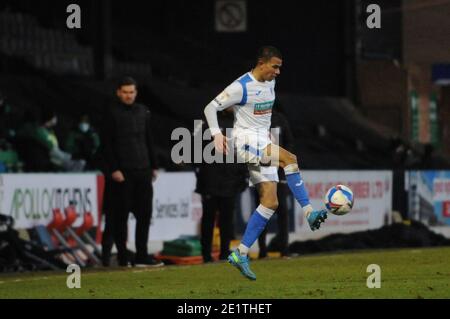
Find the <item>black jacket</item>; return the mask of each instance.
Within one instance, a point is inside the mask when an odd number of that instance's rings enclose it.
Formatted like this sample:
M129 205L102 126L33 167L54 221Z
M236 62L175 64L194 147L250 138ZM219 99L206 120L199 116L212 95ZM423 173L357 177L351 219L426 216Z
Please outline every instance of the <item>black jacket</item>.
M156 158L153 145L153 141L150 122L151 114L149 110L146 106L136 103L131 105L127 105L117 101L111 105L107 113L104 125L103 139L104 145L104 160L106 161L107 171L111 173L117 170L130 171L130 170L157 169Z
M224 159L224 163L216 163L208 164L203 162L196 167L196 178L197 176L196 192L204 195L223 196L233 196L243 191L248 185L248 170L246 164L228 163L227 164ZM233 128L233 115L225 112L218 112L218 121L224 135L226 133L225 128ZM212 141L204 141L206 144ZM206 124L203 129L207 128Z

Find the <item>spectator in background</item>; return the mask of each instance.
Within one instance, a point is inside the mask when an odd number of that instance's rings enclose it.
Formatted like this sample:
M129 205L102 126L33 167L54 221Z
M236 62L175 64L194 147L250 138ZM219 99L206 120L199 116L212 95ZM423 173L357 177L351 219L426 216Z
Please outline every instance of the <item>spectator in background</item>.
M0 91L0 140L6 141L10 143L14 143L14 139L16 135L16 132L21 122L22 114L16 107L14 107L9 103L7 103L7 99L5 95Z
M22 112L17 108L6 102L6 97L0 90L0 172L18 172L22 171L22 163L15 148L15 144L16 132L22 117Z
M89 116L84 113L80 118L80 120L76 128L70 131L67 137L65 144L65 150L71 154L73 159L82 160L86 160L86 169L94 169L94 157L99 147L100 143L99 136L92 126L91 127Z
M72 155L60 149L58 139L53 128L57 125L58 118L55 112L51 109L43 109L39 121L34 115L28 119L19 130L17 138L18 150L25 162L26 168L29 171L83 171L85 164L85 160L72 160Z
M157 167L151 130L151 115L149 109L145 106L135 102L137 94L137 84L134 79L127 77L120 81L116 93L118 100L111 104L105 123L104 134L105 140L101 142L104 143L105 160L108 164L108 173L111 177L111 200L113 237L118 251L118 262L120 266L126 266L134 262L136 266L160 266L164 265L148 254L148 242L150 223L152 215L152 207L153 189L152 182L156 177ZM134 261L130 260L126 245L127 239L127 229L128 215L131 210L136 217L136 231L135 235L136 255Z
M223 163L214 163L208 164L203 162L200 166L196 168L196 175L197 179L196 192L201 194L203 211L201 222L201 240L203 261L206 263L213 260L211 253L212 249L213 234L216 218L216 213L218 213L219 226L220 232L220 260L225 260L230 253L229 249L230 243L234 233L234 215L237 195L245 189L248 183L247 180L248 171L245 164L225 163L225 158ZM219 124L223 134L226 134L226 128L233 128L233 114L229 112L220 112L218 115Z

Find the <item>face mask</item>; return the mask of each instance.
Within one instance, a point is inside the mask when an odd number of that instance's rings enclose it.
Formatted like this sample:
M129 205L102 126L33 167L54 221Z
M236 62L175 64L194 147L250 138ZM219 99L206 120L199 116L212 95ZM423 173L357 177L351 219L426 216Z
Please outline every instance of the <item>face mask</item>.
M86 133L88 131L90 127L89 123L87 123L83 122L79 124L79 128L81 132Z

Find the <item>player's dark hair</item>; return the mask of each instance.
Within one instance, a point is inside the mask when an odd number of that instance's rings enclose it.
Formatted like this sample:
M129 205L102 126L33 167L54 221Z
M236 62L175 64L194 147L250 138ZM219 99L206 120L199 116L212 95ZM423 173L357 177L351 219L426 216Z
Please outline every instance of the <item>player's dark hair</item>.
M259 60L263 60L265 62L269 61L272 57L276 57L280 59L282 59L282 55L280 51L276 48L272 46L263 46L258 49L258 50L256 62L257 62L258 64Z
M133 85L136 87L137 87L137 81L133 78L129 76L126 76L124 77L118 81L116 89L121 89L122 86Z

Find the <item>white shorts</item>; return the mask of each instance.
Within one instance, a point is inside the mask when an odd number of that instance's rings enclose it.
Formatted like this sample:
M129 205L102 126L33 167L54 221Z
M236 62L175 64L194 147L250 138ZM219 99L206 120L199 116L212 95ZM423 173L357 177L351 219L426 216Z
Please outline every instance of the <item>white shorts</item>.
M254 165L248 164L247 166L249 171L250 181L250 186L251 186L264 182L279 182L278 173L278 168L274 166L264 166Z
M262 182L278 182L278 169L274 166L261 166L261 160L263 156L265 148L272 143L270 139L268 131L263 131L260 133L239 129L234 129L233 132L235 152L236 152L238 162L243 163L247 163L250 177L250 184L255 185Z
M259 165L265 149L271 142L268 131L255 132L247 130L239 129L233 129L233 141L238 163L246 163L255 165Z

